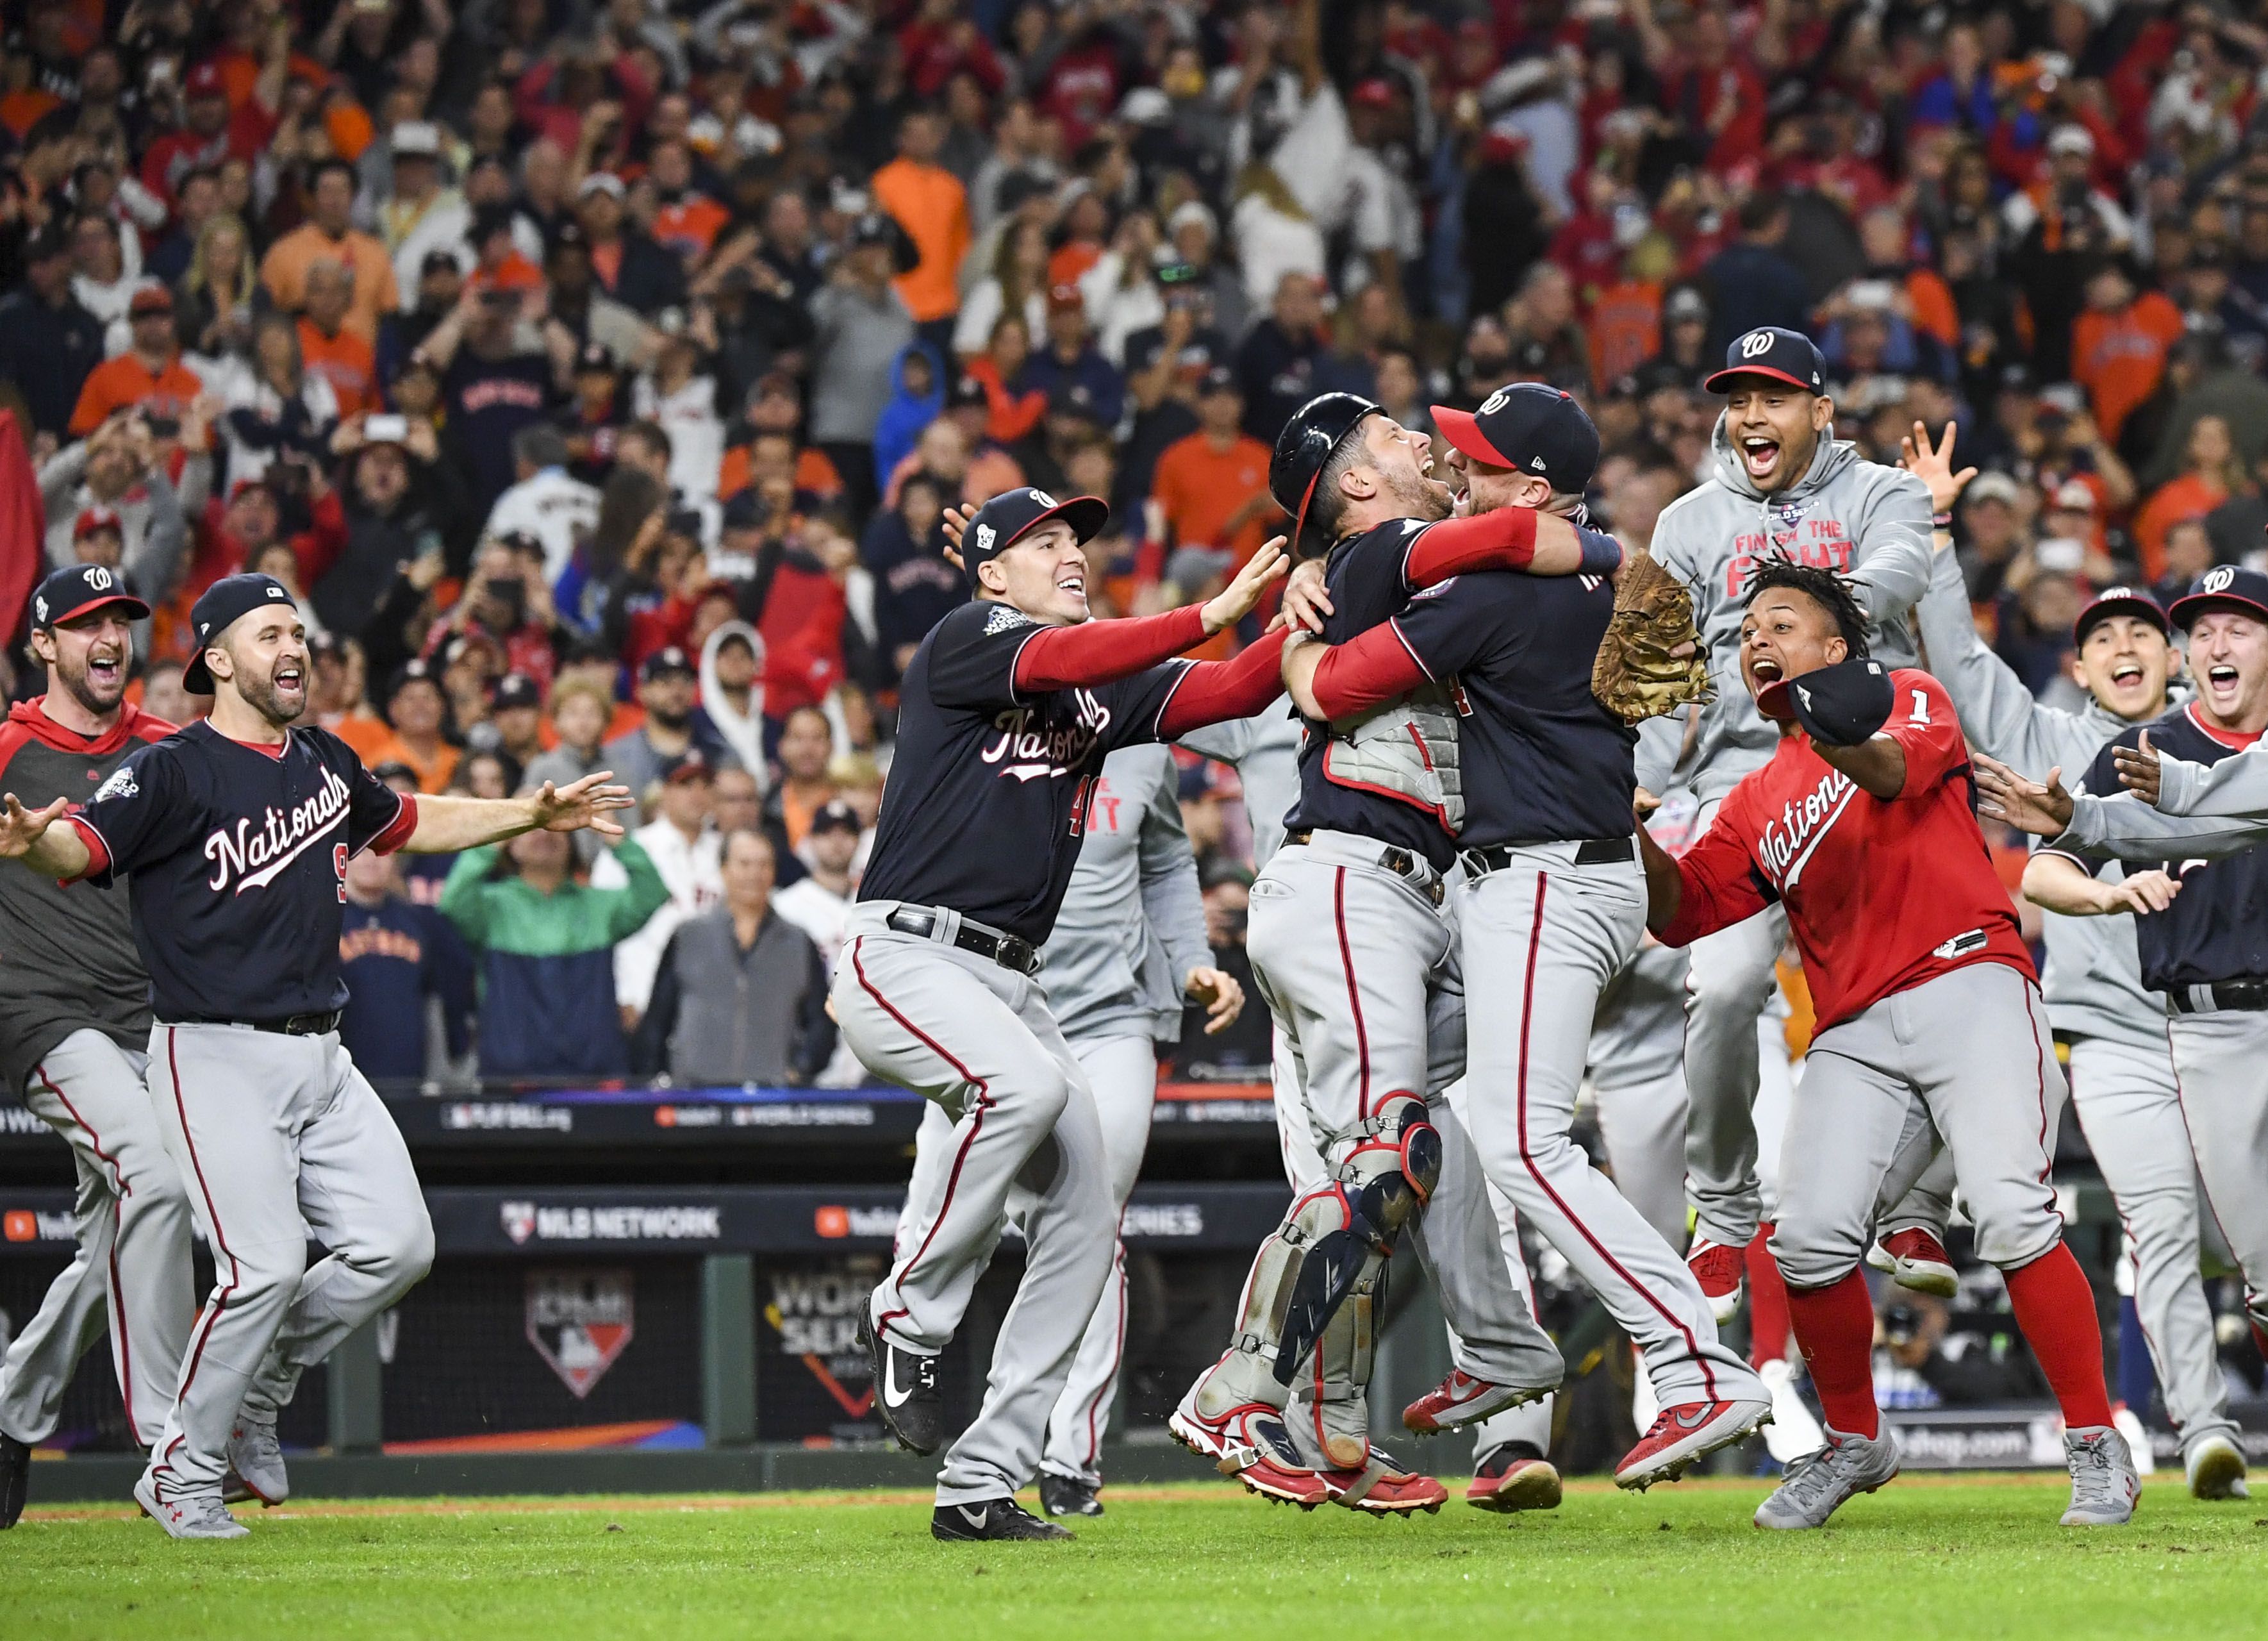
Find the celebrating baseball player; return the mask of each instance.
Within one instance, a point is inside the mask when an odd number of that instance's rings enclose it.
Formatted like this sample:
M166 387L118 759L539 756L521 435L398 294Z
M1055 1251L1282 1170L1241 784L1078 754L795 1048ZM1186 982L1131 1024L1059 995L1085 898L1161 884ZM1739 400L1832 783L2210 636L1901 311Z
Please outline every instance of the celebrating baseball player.
M2002 1271L2016 1318L2062 1408L2073 1487L2066 1526L2117 1525L2130 1519L2139 1485L2125 1441L2112 1426L2092 1293L2066 1246L2048 1176L2065 1086L2028 950L1972 811L1968 754L1950 699L1933 677L1868 657L1867 617L1850 587L1826 569L1769 560L1756 565L1743 622L1742 679L1761 711L1782 725L1774 755L1726 796L1705 837L1675 861L1642 835L1652 928L1666 944L1688 945L1778 903L1786 908L1820 1019L1788 1122L1771 1253L1787 1282L1794 1327L1827 1419L1828 1445L1794 1466L1755 1517L1766 1528L1818 1527L1846 1498L1887 1483L1899 1468L1896 1439L1879 1423L1871 1377L1874 1314L1860 1265L1879 1201L1904 1194L1942 1134L1975 1225L1978 1253Z
M1195 861L1178 805L1178 767L1164 745L1123 746L1105 758L1087 799L1082 846L1049 939L1042 950L1041 979L1048 1006L1090 1083L1101 1126L1115 1216L1123 1214L1146 1149L1156 1095L1159 1047L1180 1040L1184 996L1208 1007L1208 1030L1225 1029L1239 1015L1244 998L1236 979L1212 965ZM1124 1249L1117 1243L1102 1293L1047 1424L1039 1482L1042 1510L1049 1516L1101 1514L1100 1453L1118 1379L1126 1319ZM908 1205L935 1200L937 1172L949 1166L954 1125L939 1105L930 1104L919 1132ZM912 1229L910 1212L901 1227L901 1253Z
M1095 1098L1034 975L1079 857L1100 767L1109 752L1257 711L1279 692L1277 639L1263 639L1228 663L1192 663L1172 659L1248 614L1284 570L1280 549L1263 548L1214 600L1139 620L1089 622L1084 548L1108 517L1104 502L1019 488L992 499L970 520L959 546L976 602L947 615L922 642L903 676L898 750L831 997L846 1039L870 1072L937 1100L954 1120L947 1166L917 1181L907 1246L860 1316L884 1424L910 1450L933 1452L944 1436L935 1358L951 1339L1003 1227L1013 1186L1028 1252L1022 1284L995 1342L992 1372L980 1414L950 1450L939 1479L932 1532L943 1540L1061 1539L1068 1530L1026 1512L1013 1498L1038 1467L1043 1438L1114 1263L1116 1209Z
M2067 1043L2073 1105L2124 1226L2139 1327L2181 1443L2188 1488L2198 1498L2245 1497L2245 1465L2219 1362L2213 1317L2200 1283L2198 1176L2167 1046L2164 1002L2145 988L2132 913L2162 912L2176 891L2161 869L2123 874L2109 862L2099 877L2073 856L2042 849L2028 866L2025 895L2046 910L2042 987L2057 1035ZM2043 705L1978 635L1949 534L1940 532L1931 587L1914 613L1933 672L1952 700L1972 746L2036 780L2053 768L2086 768L2127 729L2164 718L2175 657L2167 616L2146 591L2117 586L2101 592L2079 613L2073 632L2080 674L2092 700L2075 713ZM1909 464L1929 482L1937 512L1948 512L1966 477L1951 471L1952 429L1935 447L1919 425L1909 444Z
M1649 551L1690 590L1716 696L1701 714L1687 776L1701 802L1704 829L1738 780L1772 758L1776 737L1741 684L1745 592L1751 566L1775 558L1846 573L1869 623L1870 644L1888 665L1909 664L1916 658L1904 616L1928 584L1932 512L1926 485L1911 473L1864 460L1854 445L1834 439L1823 359L1811 342L1797 332L1764 327L1737 338L1704 388L1727 399L1714 432L1715 476L1662 511ZM1774 962L1788 935L1785 913L1774 906L1697 945L1690 972L1685 1072L1689 1095L1688 1185L1697 1222L1689 1260L1719 1321L1739 1309L1744 1253L1763 1220L1752 1109L1758 1085L1756 1019L1774 985ZM1668 717L1642 728L1637 765L1639 787L1659 795L1681 759L1684 725Z
M1405 1230L1439 1284L1456 1367L1440 1386L1404 1412L1408 1427L1427 1434L1476 1423L1556 1387L1565 1364L1533 1319L1461 1113L1446 1091L1463 1069L1463 1010L1443 885L1461 817L1456 711L1446 691L1417 691L1363 719L1307 736L1285 842L1253 884L1248 942L1256 977L1279 1029L1278 1076L1288 1068L1309 1146L1285 1136L1286 1168L1305 1188L1255 1260L1229 1350L1189 1388L1169 1423L1175 1436L1260 1495L1310 1507L1326 1500L1376 1515L1437 1509L1447 1495L1434 1481L1395 1468L1369 1445L1366 1393L1383 1263ZM1432 473L1431 444L1357 395L1329 393L1304 404L1277 441L1270 482L1303 551L1328 550L1327 629L1382 619L1421 582L1492 563L1572 571L1592 552L1601 575L1619 565L1620 548L1606 537L1583 542L1564 521L1524 510L1449 521L1455 498ZM1297 1386L1301 1416L1285 1420Z
M1616 1470L1618 1485L1637 1489L1676 1477L1702 1456L1742 1438L1770 1418L1770 1401L1756 1374L1720 1342L1695 1276L1632 1205L1598 1173L1569 1135L1598 994L1638 948L1646 913L1631 814L1633 735L1592 692L1617 595L1601 573L1552 580L1478 573L1422 589L1397 609L1367 588L1335 583L1331 595L1347 641L1325 650L1295 642L1287 654L1286 681L1303 712L1340 726L1429 687L1444 691L1457 724L1460 812L1453 818L1465 876L1455 913L1465 987L1490 1002L1466 1020L1470 1135L1489 1181L1567 1260L1641 1349L1663 1412ZM1476 414L1433 411L1465 474L1475 524L1524 506L1574 512L1598 454L1598 433L1573 400L1555 389L1523 383L1492 394ZM1620 564L1619 544L1586 531L1605 565ZM1631 567L1634 583L1670 585L1643 558Z
M2095 758L2074 799L2051 768L2044 783L1980 758L1980 808L2051 839L2026 871L2025 893L2052 904L2080 894L2071 881L2091 861L2114 857L2124 864L2143 986L2163 995L2178 1111L2185 1121L2205 1204L2244 1273L2251 1327L2268 1350L2268 787L2257 755L2246 755L2268 727L2268 574L2226 565L2206 572L2171 609L2173 625L2186 631L2195 699L2145 727L2125 729Z
M126 873L134 940L149 978L152 1010L147 1084L166 1152L189 1189L192 1212L217 1260L217 1284L191 1332L174 1399L134 1497L175 1538L241 1537L220 1493L228 1469L269 1504L289 1494L275 1423L305 1370L423 1277L432 1255L431 1229L407 1151L387 1112L341 1045L336 1032L346 991L337 964L346 861L363 849L453 852L537 829L619 831L606 814L632 802L601 774L513 800L402 796L377 781L335 735L295 725L306 708L310 654L291 592L269 577L248 573L217 580L191 611L201 649L184 673L185 688L214 694L211 717L135 751L77 809L61 796L33 810L7 794L0 852L41 877L108 885ZM311 1267L305 1262L309 1228L331 1253Z
M1 880L0 1075L71 1147L77 1174L77 1253L0 1361L0 1530L14 1526L25 1504L31 1447L53 1431L66 1387L104 1312L129 1426L145 1450L155 1444L172 1400L195 1312L188 1196L165 1146L144 1080L150 1022L147 976L136 953L123 888L69 890L53 882L11 872ZM173 732L173 726L124 702L135 622L150 610L109 569L86 564L55 571L33 592L31 647L48 669L47 693L12 708L0 731L0 783L39 803L90 794L134 752Z

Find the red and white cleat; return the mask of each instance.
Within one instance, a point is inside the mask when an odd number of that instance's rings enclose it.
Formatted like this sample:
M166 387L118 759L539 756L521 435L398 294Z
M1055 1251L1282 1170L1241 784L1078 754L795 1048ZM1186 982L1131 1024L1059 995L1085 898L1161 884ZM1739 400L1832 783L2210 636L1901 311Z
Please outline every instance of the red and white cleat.
M1739 1312L1745 1277L1745 1253L1742 1249L1718 1244L1705 1238L1697 1237L1687 1256L1688 1264L1711 1308L1714 1319L1720 1325L1730 1321Z
M1953 1297L1958 1293L1958 1275L1948 1253L1936 1236L1925 1229L1909 1228L1872 1245L1866 1261L1873 1268L1889 1274L1897 1284L1911 1290Z
M1448 1497L1446 1488L1432 1478L1397 1469L1373 1453L1366 1465L1355 1468L1321 1472L1332 1503L1368 1515L1406 1517L1418 1512L1435 1513Z
M1322 1474L1301 1463L1278 1409L1260 1402L1241 1404L1215 1420L1199 1413L1187 1397L1167 1421L1169 1431L1182 1445L1214 1461L1222 1475L1233 1477L1257 1497L1311 1511L1333 1497Z
M1618 1465L1614 1480L1619 1488L1641 1490L1656 1482L1678 1480L1688 1467L1707 1454L1739 1440L1770 1421L1771 1415L1769 1401L1718 1401L1690 1403L1663 1409L1648 1431Z
M1555 1467L1545 1459L1519 1453L1512 1444L1505 1444L1484 1454L1465 1494L1466 1502L1475 1508L1495 1513L1556 1509L1562 1501L1562 1482Z
M1439 1386L1408 1406L1402 1416L1405 1429L1416 1435L1431 1436L1468 1427L1505 1410L1549 1395L1556 1386L1526 1388L1476 1379L1454 1368Z

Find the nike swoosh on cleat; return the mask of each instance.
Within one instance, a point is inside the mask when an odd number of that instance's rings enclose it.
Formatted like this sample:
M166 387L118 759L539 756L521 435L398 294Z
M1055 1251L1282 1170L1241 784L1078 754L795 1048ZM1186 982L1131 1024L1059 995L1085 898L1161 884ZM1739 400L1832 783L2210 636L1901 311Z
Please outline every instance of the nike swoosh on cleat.
M884 1400L886 1406L895 1408L903 1405L913 1393L910 1388L901 1390L896 1386L895 1376L896 1352L885 1347Z
M1705 1408L1690 1416L1682 1412L1673 1415L1675 1423L1682 1430L1697 1430L1708 1421L1709 1411Z
M965 1506L955 1506L965 1521L974 1529L982 1530L989 1520L990 1510L989 1505L983 1509L973 1511Z

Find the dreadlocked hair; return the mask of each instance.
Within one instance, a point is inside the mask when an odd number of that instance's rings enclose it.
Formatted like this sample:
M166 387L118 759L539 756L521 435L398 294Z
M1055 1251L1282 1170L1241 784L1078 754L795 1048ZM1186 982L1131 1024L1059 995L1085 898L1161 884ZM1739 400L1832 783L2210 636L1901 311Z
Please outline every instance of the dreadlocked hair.
M1743 609L1749 608L1763 593L1778 588L1800 592L1820 606L1830 616L1852 658L1868 655L1867 618L1847 580L1830 570L1777 558L1764 558L1756 562L1743 596Z

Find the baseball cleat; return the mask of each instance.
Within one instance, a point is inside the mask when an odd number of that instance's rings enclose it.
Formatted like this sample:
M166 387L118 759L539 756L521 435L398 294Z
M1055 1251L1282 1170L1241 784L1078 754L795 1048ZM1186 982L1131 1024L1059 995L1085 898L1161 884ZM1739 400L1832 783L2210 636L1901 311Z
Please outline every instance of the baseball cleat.
M1406 1517L1418 1512L1436 1513L1447 1497L1447 1489L1434 1479L1398 1469L1373 1451L1367 1463L1358 1467L1322 1471L1321 1475L1331 1503L1369 1515Z
M1897 1286L1949 1298L1958 1295L1958 1275L1947 1250L1934 1234L1924 1229L1909 1227L1872 1245L1865 1260L1873 1268L1891 1275Z
M1854 1496L1874 1491L1898 1475L1898 1453L1895 1438L1886 1427L1875 1439L1830 1430L1823 1447L1791 1463L1779 1487L1757 1508L1753 1520L1757 1527L1778 1530L1809 1529L1823 1526L1837 1508Z
M965 1504L938 1504L932 1512L932 1537L942 1541L1069 1541L1076 1537L1068 1528L1031 1514L1012 1498L1004 1497Z
M2213 1434L2194 1444L2183 1459L2188 1489L2193 1498L2210 1501L2249 1499L2245 1457L2240 1449L2227 1437ZM4 1501L0 1501L0 1526L5 1526Z
M2154 1452L2149 1433L2142 1420L2125 1402L2113 1404L2113 1426L2127 1441L2130 1453L2139 1474L2146 1475L2154 1473L2156 1467Z
M1050 1517L1071 1515L1097 1518L1106 1512L1098 1497L1101 1483L1042 1472L1038 1484L1042 1512Z
M1549 1395L1556 1386L1526 1388L1479 1379L1454 1368L1439 1386L1405 1408L1402 1417L1405 1429L1416 1435L1429 1436L1464 1428L1507 1409Z
M146 1470L133 1486L133 1496L144 1512L154 1520L173 1539L232 1539L248 1536L250 1531L234 1519L216 1493L194 1493L161 1504L158 1499L152 1477Z
M2071 1504L2060 1518L2062 1525L2077 1526L2124 1525L2131 1520L2141 1488L2126 1441L2112 1426L2072 1428L2065 1433L2064 1443L2073 1482Z
M17 1524L26 1501L30 1460L30 1445L0 1432L0 1530L7 1530Z
M873 1406L888 1432L905 1448L924 1457L936 1451L943 1440L943 1407L937 1382L937 1357L895 1347L876 1334L862 1305L857 1339L868 1356L873 1374Z
M240 1409L232 1428L226 1449L232 1473L239 1481L247 1499L257 1499L263 1507L274 1507L289 1497L290 1484L277 1436L275 1415L255 1416ZM229 1502L227 1489L224 1487L224 1502Z
M1739 1312L1745 1278L1745 1253L1742 1249L1719 1245L1704 1237L1696 1237L1686 1260L1711 1308L1714 1319L1720 1325L1729 1322Z
M1330 1493L1322 1474L1302 1463L1278 1410L1262 1402L1246 1403L1213 1420L1196 1410L1194 1389L1168 1420L1168 1430L1182 1445L1214 1461L1220 1473L1238 1480L1247 1489L1262 1497L1311 1510L1330 1499Z
M1785 1466L1820 1448L1827 1440L1826 1434L1794 1387L1794 1364L1782 1358L1764 1362L1756 1371L1771 1393L1773 1416L1764 1432L1768 1452L1775 1460Z
M1620 1489L1642 1490L1656 1482L1678 1480L1690 1466L1711 1453L1738 1441L1771 1420L1771 1407L1768 1401L1719 1401L1683 1404L1663 1409L1648 1431L1621 1461L1614 1475Z
M1495 1513L1557 1509L1562 1501L1562 1482L1555 1467L1526 1444L1506 1443L1493 1448L1480 1460L1464 1500L1475 1508Z

